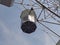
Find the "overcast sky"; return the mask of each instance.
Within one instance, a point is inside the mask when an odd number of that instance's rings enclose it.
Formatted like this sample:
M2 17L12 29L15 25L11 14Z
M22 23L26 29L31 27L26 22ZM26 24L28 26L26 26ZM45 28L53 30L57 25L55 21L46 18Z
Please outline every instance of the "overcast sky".
M48 36L49 35L40 30L45 30L47 29L37 23L37 28L35 32L31 34L27 34L23 32L22 31L20 27L21 26L21 22L20 15L23 9L24 11L24 8L20 5L16 4L15 4L11 7L7 7L3 5L0 5L0 45L55 45L55 42L53 42L53 40ZM58 30L54 30L55 31L59 33L57 34L60 34L59 31L60 27L59 29L57 26ZM57 43L58 39L56 38L54 38L54 39ZM16 0L18 2L21 0ZM54 24L55 29L56 29L55 25ZM27 2L28 2L28 1L27 0ZM51 27L52 27L52 26L51 25ZM56 39L57 40L55 40L55 39Z

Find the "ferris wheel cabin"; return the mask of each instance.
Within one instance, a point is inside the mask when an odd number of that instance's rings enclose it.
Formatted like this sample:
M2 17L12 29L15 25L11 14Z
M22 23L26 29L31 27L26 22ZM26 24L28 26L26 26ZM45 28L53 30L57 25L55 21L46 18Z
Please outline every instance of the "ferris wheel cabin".
M36 15L34 11L35 10L29 9L25 9L27 10L22 11L20 18L21 18L21 27L22 31L29 34L35 31L37 27L36 26Z

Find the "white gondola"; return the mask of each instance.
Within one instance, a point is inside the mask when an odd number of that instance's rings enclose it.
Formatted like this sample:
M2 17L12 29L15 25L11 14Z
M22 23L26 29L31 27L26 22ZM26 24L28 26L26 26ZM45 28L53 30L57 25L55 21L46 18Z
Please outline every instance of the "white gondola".
M35 31L36 29L36 15L34 11L35 10L29 9L25 9L27 10L22 11L21 16L20 16L22 24L21 23L21 28L23 32L31 34L29 33L31 33Z

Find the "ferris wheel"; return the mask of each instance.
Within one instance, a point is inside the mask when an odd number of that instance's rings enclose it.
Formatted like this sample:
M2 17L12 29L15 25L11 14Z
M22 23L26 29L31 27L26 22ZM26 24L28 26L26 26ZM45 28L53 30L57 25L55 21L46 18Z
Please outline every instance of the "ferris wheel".
M43 27L45 27L47 30L40 30L46 33L51 37L51 35L50 35L51 33L48 32L48 31L52 32L55 35L60 39L60 35L53 30L59 30L56 28L56 25L58 27L60 26L60 1L59 0L20 0L20 2L14 2L14 0L10 0L8 1L8 0L4 1L4 0L0 0L0 4L6 5L5 6L11 7L12 5L14 3L14 4L17 4L23 7L22 13L20 14L21 22L22 23L21 28L23 32L30 34L30 33L33 33L36 29L39 26L36 26L36 22L38 22L38 24L42 25ZM60 45L60 40L58 42L56 45ZM50 27L52 27L51 29ZM49 27L49 26L51 26ZM52 29L52 28L54 28ZM47 31L47 30L49 30Z

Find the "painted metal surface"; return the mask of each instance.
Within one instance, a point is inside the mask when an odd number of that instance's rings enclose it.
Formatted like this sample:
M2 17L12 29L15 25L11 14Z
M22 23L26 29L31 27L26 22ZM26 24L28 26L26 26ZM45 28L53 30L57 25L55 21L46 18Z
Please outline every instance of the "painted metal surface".
M23 11L22 10L21 17L20 15L22 24L21 27L22 31L26 33L30 33L29 34L35 31L36 27L36 15L34 11L34 10L27 9Z
M60 40L59 40L56 45L60 45Z
M0 4L4 5L8 7L11 7L13 4L14 0L0 0Z

